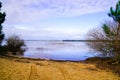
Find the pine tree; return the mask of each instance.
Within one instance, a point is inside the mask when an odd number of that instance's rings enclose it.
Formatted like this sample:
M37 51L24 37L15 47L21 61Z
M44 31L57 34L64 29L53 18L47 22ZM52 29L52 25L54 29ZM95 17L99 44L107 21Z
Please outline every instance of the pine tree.
M5 12L1 12L2 3L0 1L0 46L3 46L1 45L5 35L4 34L2 31L2 24L5 20L5 16L6 16Z
M108 13L108 16L113 18L114 21L118 23L118 25L116 33L116 43L115 41L116 47L116 57L117 61L120 61L120 49L119 51L120 47L120 42L119 41L120 37L119 39L120 35L120 0L119 0L116 5L115 10L114 10L112 6L110 9L110 13Z

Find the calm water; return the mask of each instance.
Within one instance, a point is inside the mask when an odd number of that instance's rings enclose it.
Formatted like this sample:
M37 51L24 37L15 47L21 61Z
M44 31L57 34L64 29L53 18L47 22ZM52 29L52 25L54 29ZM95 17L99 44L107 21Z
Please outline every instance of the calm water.
M89 57L91 57L95 55L94 53L90 51L90 49L86 46L84 42L71 42L55 41L26 41L26 46L27 44L28 50L24 53L24 57L37 58L47 59L62 60L68 60L75 61L84 60Z

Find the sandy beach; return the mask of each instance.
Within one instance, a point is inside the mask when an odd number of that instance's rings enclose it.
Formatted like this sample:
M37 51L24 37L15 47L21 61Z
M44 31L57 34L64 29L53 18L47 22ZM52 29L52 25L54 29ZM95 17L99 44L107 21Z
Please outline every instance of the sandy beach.
M65 62L56 61L42 60L23 59L18 58L14 58L10 57L0 56L0 80L120 80L120 77L119 77L115 74L110 71L100 70L102 69L97 68L94 64L90 63L74 62L65 61Z

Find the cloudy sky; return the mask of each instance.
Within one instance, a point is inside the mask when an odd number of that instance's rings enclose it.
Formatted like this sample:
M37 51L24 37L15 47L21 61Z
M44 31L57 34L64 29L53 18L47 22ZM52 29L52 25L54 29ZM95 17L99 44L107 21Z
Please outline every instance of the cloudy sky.
M109 8L112 6L116 6L115 5L118 0L1 0L3 7L2 6L2 11L5 11L6 13L7 14L5 23L2 25L4 26L3 30L6 35L17 34L21 36L22 38L27 39L36 39L45 40L66 39L83 39L85 38L85 34L91 29L98 26L106 20L110 19L107 14L109 12Z

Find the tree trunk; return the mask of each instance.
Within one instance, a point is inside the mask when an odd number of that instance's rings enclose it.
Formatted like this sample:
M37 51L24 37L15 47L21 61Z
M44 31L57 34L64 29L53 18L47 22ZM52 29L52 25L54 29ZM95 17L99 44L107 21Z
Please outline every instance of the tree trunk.
M120 25L120 21L118 24L116 35L116 54L115 55L116 61L120 61L119 58L120 58L119 51L119 37Z

